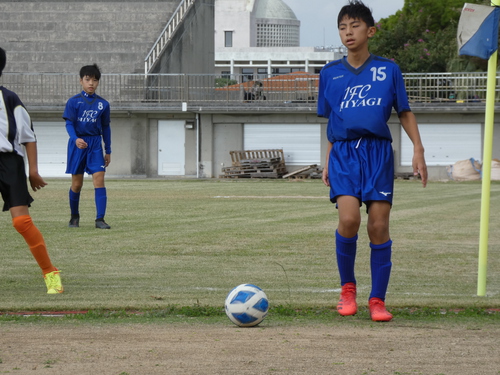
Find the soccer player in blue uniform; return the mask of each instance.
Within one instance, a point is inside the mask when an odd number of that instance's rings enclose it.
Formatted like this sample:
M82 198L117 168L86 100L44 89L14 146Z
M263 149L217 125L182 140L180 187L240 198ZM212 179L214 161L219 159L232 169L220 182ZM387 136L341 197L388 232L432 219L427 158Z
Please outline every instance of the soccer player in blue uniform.
M95 227L101 229L110 229L109 225L104 221L107 205L107 195L104 178L106 167L110 164L111 150L110 104L96 93L101 74L97 64L82 66L80 73L80 81L83 91L68 100L65 109L63 116L66 122L66 128L69 135L66 173L72 174L72 183L69 192L69 202L71 213L69 227L79 227L79 209L80 193L83 186L84 172L92 176L95 193L96 216ZM102 146L104 142L104 152Z
M33 222L29 212L30 205L33 200L29 193L27 184L24 157L26 153L29 168L28 173L31 187L35 192L47 185L38 172L37 159L37 146L30 116L17 94L0 85L0 192L4 202L3 211L10 211L13 225L17 232L22 235L29 247L32 254L42 271L46 285L48 294L58 294L64 292L60 276L60 272L51 262L43 236ZM0 78L6 63L6 51L0 48Z
M404 129L413 143L414 151L412 163L414 175L420 175L423 186L427 184L427 169L421 140L416 119L410 108L401 71L393 61L369 54L368 41L376 32L371 10L360 1L352 0L338 12L338 27L341 40L348 50L348 56L325 65L320 74L317 114L328 119L327 132L329 146L322 180L330 189L330 199L337 206L339 219L336 235L336 255L342 289L337 309L342 316L353 315L357 313L355 266L358 233L361 221L360 207L364 202L368 212L367 230L370 242L372 285L369 301L370 316L373 321L391 321L392 315L386 310L385 301L391 270L392 241L389 232L389 219L393 196L394 174L394 165L391 134L387 123L394 108Z

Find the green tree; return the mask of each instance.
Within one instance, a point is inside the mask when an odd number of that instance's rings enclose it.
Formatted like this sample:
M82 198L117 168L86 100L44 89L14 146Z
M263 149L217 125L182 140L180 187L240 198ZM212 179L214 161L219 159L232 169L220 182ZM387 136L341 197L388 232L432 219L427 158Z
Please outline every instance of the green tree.
M406 0L403 9L385 19L380 20L377 24L378 31L370 42L370 49L374 54L390 58L396 61L403 72L435 72L484 70L487 66L483 60L466 57L459 57L456 36L461 10L464 4L464 0ZM485 4L485 0L469 0L470 3Z
M215 86L218 87L226 87L232 85L237 84L237 81L229 78L216 78L215 81Z

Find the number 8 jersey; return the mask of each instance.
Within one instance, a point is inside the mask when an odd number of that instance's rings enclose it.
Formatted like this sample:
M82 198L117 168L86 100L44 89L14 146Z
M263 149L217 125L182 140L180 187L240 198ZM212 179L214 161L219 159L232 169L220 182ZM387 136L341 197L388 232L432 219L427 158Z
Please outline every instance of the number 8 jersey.
M81 93L74 96L68 100L65 109L63 116L64 119L72 123L77 137L86 136L102 135L103 131L103 127L109 126L110 122L110 108L108 102L97 94L89 95L83 91Z
M110 113L110 107L108 102L97 94L89 95L83 90L81 93L74 96L67 101L63 116L66 121L66 128L70 137L70 142L74 143L77 138L88 136L102 136L104 142L106 154L111 154L111 148Z
M317 112L318 116L328 118L327 134L329 142L358 139L364 137L393 140L387 123L391 115L393 107L398 114L407 111L411 111L408 100L403 78L399 66L391 60L372 55L366 61L359 69L353 68L347 61L346 57L332 62L324 66L320 73Z

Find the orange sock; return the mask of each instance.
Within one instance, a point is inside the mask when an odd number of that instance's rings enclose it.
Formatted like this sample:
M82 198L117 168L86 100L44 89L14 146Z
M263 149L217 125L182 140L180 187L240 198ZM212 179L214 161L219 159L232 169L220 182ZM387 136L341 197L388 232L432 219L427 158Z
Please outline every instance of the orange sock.
M22 215L12 219L13 225L18 232L23 236L40 268L41 268L44 275L57 269L52 264L42 235L38 228L33 223L30 215Z

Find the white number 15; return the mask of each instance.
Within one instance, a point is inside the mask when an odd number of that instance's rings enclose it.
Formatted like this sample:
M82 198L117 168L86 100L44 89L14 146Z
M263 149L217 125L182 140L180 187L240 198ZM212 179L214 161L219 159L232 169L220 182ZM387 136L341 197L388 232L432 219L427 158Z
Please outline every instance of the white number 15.
M386 67L379 67L378 69L374 67L370 70L373 74L373 81L383 81L387 78L387 74L385 73Z

